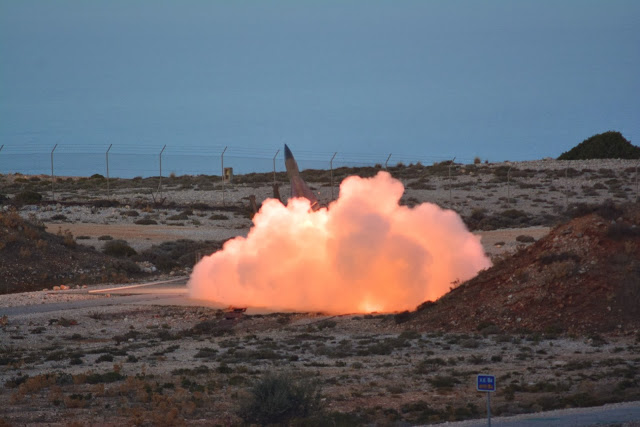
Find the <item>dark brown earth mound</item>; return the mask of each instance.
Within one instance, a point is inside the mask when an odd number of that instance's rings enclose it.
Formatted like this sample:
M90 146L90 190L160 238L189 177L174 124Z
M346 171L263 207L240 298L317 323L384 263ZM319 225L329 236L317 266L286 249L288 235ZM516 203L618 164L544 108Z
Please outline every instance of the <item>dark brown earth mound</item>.
M0 293L31 291L54 285L75 285L115 281L126 282L129 278L141 274L137 264L130 260L111 257L86 246L78 245L70 232L61 230L56 234L46 232L43 225L23 220L15 211L0 212Z
M640 206L636 204L622 208L607 205L555 228L546 237L481 273L475 278L454 289L435 303L429 302L422 304L410 319L418 328L454 331L480 331L484 329L498 331L535 331L551 333L629 332L640 328Z

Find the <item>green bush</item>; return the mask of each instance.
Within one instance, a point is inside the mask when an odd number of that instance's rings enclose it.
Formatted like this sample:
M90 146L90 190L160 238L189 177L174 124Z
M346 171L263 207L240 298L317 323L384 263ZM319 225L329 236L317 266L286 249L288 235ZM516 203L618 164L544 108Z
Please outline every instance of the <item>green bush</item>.
M461 382L452 376L443 375L439 375L434 377L427 380L434 388L439 389L449 389L453 387Z
M142 225L156 225L157 223L158 222L154 220L149 218L145 218L135 221L135 224Z
M140 253L135 261L148 261L152 263L161 271L170 271L177 267L191 267L195 264L196 258L196 253L210 254L218 250L222 247L223 241L208 241L198 242L186 239L179 239L181 240L164 242L159 245L154 245Z
M612 224L608 227L607 234L608 237L614 240L632 239L640 236L640 229L634 226L624 223L620 222Z
M30 190L25 190L15 195L14 202L18 204L35 204L39 203L42 199L42 195L40 193Z
M278 374L268 373L250 389L250 396L243 406L239 414L246 422L264 425L273 424L287 424L294 419L307 418L320 410L320 393L317 385L304 381L296 381L289 373Z
M209 218L209 219L214 220L227 220L230 218L226 215L222 214L212 214Z
M404 311L399 313L398 313L393 316L396 323L399 324L404 323L414 318L415 313L413 312L408 311Z
M117 257L127 257L135 255L137 253L126 241L122 240L110 240L105 243L103 251L106 255Z
M101 208L113 207L117 207L121 204L119 202L115 200L98 199L93 201L91 203L92 207Z
M631 142L625 139L620 132L612 131L594 135L579 144L570 150L558 157L558 160L573 160L621 158L622 159L640 159L640 148L631 144Z
M179 213L181 214L178 214L167 217L167 220L176 221L184 220L188 220L189 219L188 215L184 213Z
M127 378L115 370L111 372L107 372L102 374L96 373L92 373L88 375L85 380L86 384L91 384L110 383L118 381Z

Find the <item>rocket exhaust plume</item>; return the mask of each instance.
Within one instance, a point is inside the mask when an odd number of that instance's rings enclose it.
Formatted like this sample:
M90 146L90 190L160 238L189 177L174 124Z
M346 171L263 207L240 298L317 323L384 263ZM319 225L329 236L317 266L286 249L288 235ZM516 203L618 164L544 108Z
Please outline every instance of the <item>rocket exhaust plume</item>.
M404 190L404 186L385 171L372 178L349 177L341 183L339 198L328 207L314 211L309 200L303 197L290 199L287 206L274 199L267 199L254 217L254 226L246 236L227 241L222 250L202 259L195 267L188 284L190 297L209 300L227 305L341 313L391 312L412 309L425 300L435 300L448 291L453 282L468 280L490 265L478 238L468 231L457 213L426 202L413 208L398 205Z

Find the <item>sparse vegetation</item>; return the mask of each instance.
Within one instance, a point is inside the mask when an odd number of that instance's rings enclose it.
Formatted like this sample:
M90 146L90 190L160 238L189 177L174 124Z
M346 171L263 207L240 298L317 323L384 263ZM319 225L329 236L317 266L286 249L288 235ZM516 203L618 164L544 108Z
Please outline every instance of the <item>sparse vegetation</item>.
M499 392L491 396L495 414L509 415L545 409L638 400L639 336L635 331L640 307L637 213L629 206L611 204L564 208L564 176L582 176L599 198L633 196L629 179L636 170L622 172L608 167L541 172L511 169L511 196L504 191L507 170L483 165L456 165L445 163L432 166L412 164L388 170L411 181L421 191L405 198L409 206L431 199L432 191L453 187L452 207L468 215L475 228L554 223L577 213L579 221L561 225L536 245L519 245L520 255L493 261L499 268L483 271L475 284L459 284L439 301L421 303L414 312L327 317L317 313L228 316L226 312L197 307L111 307L88 314L36 316L28 320L0 315L0 383L6 387L0 392L10 424L57 423L61 413L73 413L74 420L89 425L109 421L125 425L175 425L195 423L205 419L212 424L231 425L261 422L243 415L255 388L267 374L287 375L295 386L310 380L326 391L321 399L331 411L291 412L282 423L293 425L408 425L434 423L482 417L469 396L476 372L495 372L499 377ZM86 247L65 245L65 231L48 235L38 221L24 221L16 211L0 211L0 254L9 257L9 269L20 262L48 262L41 255L55 252L60 268L44 278L33 275L34 288L71 283L70 272L75 272L78 284L90 283L92 276L113 282L136 277L136 262L157 264L161 271L183 274L200 255L215 252L223 242L171 242L116 260ZM175 213L186 216L185 228L194 221L219 226L235 227L241 208L233 206L159 204L145 194L127 203L98 202L110 207L108 222L145 216L162 224ZM214 189L206 177L169 177L163 185L197 189ZM61 209L45 200L38 208L47 220L58 214L75 219L74 208L67 208L60 192ZM12 199L18 189L34 188L46 195L48 180L26 177L5 193ZM101 177L59 181L68 190L95 188ZM569 185L569 201L586 202L582 186L573 194ZM30 280L30 271L10 270L8 277ZM601 290L592 282L595 272L607 279ZM252 176L256 184L272 181L271 174ZM69 298L76 294L48 292L47 298ZM310 171L310 175L328 181L327 171ZM86 256L97 257L87 264L72 264ZM113 181L114 187L131 185L132 180ZM550 180L542 184L526 180L533 177ZM294 398L280 399L289 409ZM474 288L484 288L485 296L474 293ZM154 182L141 177L136 185ZM598 331L586 335L580 327ZM455 178L447 180L450 165ZM32 419L36 405L40 419ZM527 244L522 234L515 241ZM529 201L539 206L529 210ZM586 299L595 293L597 301Z
M110 240L105 243L103 250L104 253L108 255L120 258L127 257L131 257L137 253L126 241L122 240Z
M209 254L219 250L224 242L202 241L198 242L185 239L181 239L175 241L165 242L159 245L154 245L150 248L141 252L135 259L138 261L149 261L161 271L170 271L177 267L192 267L197 260L196 255L200 253Z
M25 190L16 194L12 200L16 205L25 205L36 204L42 201L43 198L41 194L35 191L31 190Z
M312 382L297 380L289 373L267 374L256 383L250 390L250 395L239 414L246 422L255 422L263 425L274 424L287 424L293 420L298 420L298 422L315 414L320 410L320 392L318 386Z
M158 224L156 220L146 217L135 221L134 223L138 225L156 225Z

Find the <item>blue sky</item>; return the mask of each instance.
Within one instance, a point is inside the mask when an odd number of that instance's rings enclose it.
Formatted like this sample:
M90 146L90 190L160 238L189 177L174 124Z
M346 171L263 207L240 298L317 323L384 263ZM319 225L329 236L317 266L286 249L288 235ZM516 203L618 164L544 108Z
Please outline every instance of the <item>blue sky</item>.
M100 149L111 142L121 149L153 150L165 144L186 152L216 150L226 145L249 155L269 157L284 142L310 158L317 153L401 153L421 159L439 158L521 160L555 157L593 134L616 129L637 146L640 135L640 2L636 1L283 1L1 1L0 8L0 143L8 147L49 150L54 143Z

